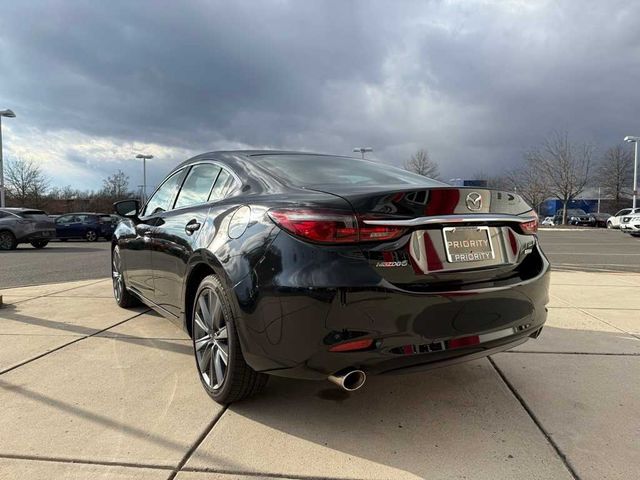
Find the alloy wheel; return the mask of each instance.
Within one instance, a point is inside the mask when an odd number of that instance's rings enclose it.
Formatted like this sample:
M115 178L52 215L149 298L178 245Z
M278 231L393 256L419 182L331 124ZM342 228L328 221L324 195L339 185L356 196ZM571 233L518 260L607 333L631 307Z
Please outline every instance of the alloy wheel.
M201 377L208 388L215 390L221 387L225 379L229 361L229 344L228 331L220 299L214 290L205 287L200 293L196 301L193 332L196 360Z
M90 230L86 232L86 239L91 242L95 241L97 239L97 235L95 231L91 230Z
M112 276L114 296L117 302L120 302L124 291L124 282L121 269L121 265L120 256L118 248L115 248L113 252L112 269Z
M10 250L14 248L14 239L13 235L9 232L4 231L6 232L0 232L0 250Z

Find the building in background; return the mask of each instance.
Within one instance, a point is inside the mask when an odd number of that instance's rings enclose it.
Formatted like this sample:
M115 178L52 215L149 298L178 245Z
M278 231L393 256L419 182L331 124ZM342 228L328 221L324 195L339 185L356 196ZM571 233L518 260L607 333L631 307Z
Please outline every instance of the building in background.
M468 179L456 178L454 179L450 179L448 183L453 186L463 187L463 186L483 188L488 188L488 180L478 180Z

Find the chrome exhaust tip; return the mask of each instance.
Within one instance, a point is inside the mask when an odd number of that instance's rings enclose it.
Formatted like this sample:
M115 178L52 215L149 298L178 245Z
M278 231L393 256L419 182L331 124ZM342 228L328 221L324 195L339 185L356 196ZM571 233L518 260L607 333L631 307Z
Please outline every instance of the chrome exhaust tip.
M329 375L328 380L342 388L343 390L351 392L360 389L365 383L366 379L366 375L364 371L355 369L347 372L347 373L340 375Z

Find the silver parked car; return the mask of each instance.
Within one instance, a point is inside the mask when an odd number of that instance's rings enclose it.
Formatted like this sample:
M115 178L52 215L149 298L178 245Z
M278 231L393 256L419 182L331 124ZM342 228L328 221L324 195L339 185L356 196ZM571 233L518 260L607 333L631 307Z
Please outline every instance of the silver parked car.
M50 239L55 237L55 223L44 211L40 210L25 208L2 208L0 211L0 250L14 250L19 243L29 243L36 248L43 248L48 244Z

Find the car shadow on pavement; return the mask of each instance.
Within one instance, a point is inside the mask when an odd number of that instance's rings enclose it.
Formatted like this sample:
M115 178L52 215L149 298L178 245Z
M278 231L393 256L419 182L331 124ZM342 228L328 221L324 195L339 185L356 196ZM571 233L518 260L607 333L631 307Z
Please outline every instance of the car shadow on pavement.
M523 478L533 463L539 462L541 478L553 478L544 466L549 464L550 449L546 439L489 361L483 359L467 363L413 374L370 376L362 389L352 393L344 392L328 382L303 381L272 377L264 392L257 396L231 406L226 416L233 416L233 429L223 430L220 438L241 436L243 431L252 431L252 437L243 444L244 449L260 448L263 455L278 458L290 468L282 474L288 476L321 474L305 471L304 466L295 467L295 457L305 451L306 441L320 446L315 462L323 462L322 455L327 454L327 463L336 457L328 449L346 454L338 458L348 464L355 457L412 473L421 478L429 477L434 472L448 472L454 478L474 478L474 467L490 461L511 463L504 478ZM524 355L556 356L559 363L572 356L589 355L593 358L611 358L611 354L627 357L640 355L640 339L631 334L546 327L542 335L555 338L554 351L536 351L533 339L527 342L530 351L509 353L509 357ZM622 341L628 348L628 353L582 352L569 344L562 347L562 343L570 342L576 333L583 339L590 336L592 345L611 345ZM252 454L240 454L238 460L253 464ZM616 431L601 433L615 445ZM216 436L214 428L209 448L214 448ZM590 399L574 399L587 403ZM535 454L527 449L538 448ZM297 437L300 442L287 437Z
M18 305L9 304L4 306L0 312L3 322L9 321L55 329L66 333L78 335L82 337L93 336L101 332L106 331L116 325L108 326L104 328L93 328L75 324L40 318L23 314L17 312ZM149 348L161 349L171 352L189 355L193 355L192 346L174 342L170 339L150 338L131 335L120 332L116 335L102 336L98 338L111 339L134 344ZM144 314L155 314L150 311L141 309L139 314L135 316L117 323L118 325L134 319L139 315ZM185 340L185 338L175 340Z
M99 425L107 429L120 432L142 442L149 442L161 447L186 455L189 449L189 445L184 445L164 436L155 434L145 429L132 426L126 423L121 422L102 414L94 412L86 408L80 407L76 401L72 404L35 391L27 387L4 381L0 377L0 391L4 391L13 393L43 404L50 408L52 407L64 414L70 415ZM208 460L213 463L220 464L221 460L214 456L207 456ZM224 468L229 469L237 468L232 462L226 462ZM42 456L47 457L46 452L39 452Z

